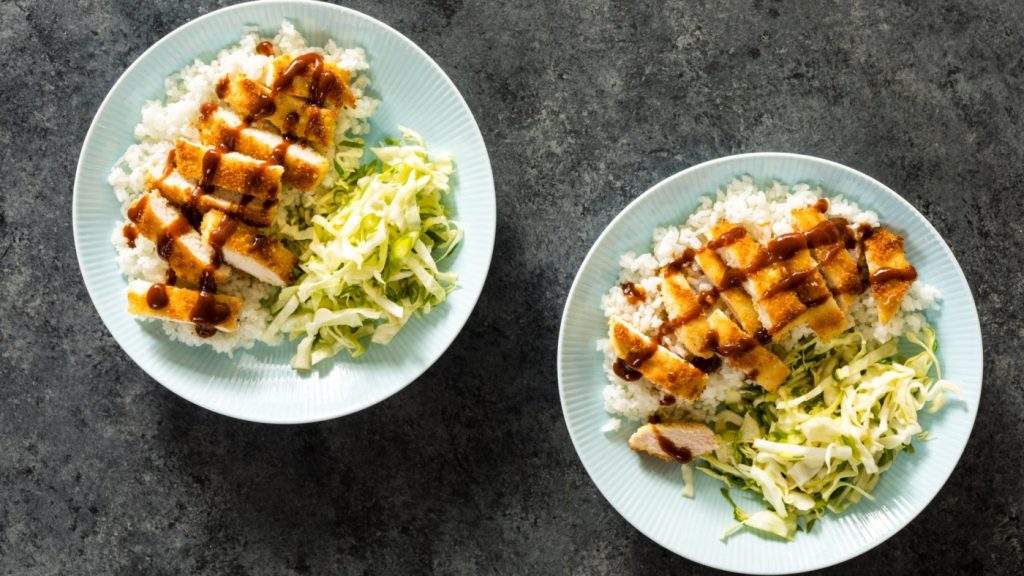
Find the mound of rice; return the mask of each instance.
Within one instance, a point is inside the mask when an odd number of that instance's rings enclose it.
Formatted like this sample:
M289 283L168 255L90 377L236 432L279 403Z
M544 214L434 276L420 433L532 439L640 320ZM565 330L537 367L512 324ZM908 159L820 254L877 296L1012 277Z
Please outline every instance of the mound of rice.
M167 78L165 82L166 101L150 101L142 108L142 121L134 128L138 143L129 147L111 170L108 181L122 206L122 221L116 222L112 234L112 243L117 253L117 263L129 280L140 279L152 282L164 282L168 265L157 253L154 243L140 236L130 248L122 233L127 208L136 198L145 193L147 180L161 176L166 158L178 137L199 140L196 125L201 104L216 100L216 83L226 75L238 73L257 78L273 58L256 53L256 46L261 40L257 29L245 29L240 43L221 51L211 63L198 60ZM322 54L326 60L351 74L351 89L356 98L354 109L338 109L334 143L364 135L369 131L369 119L380 102L364 94L370 82L365 72L369 68L364 51L360 48L342 49L331 39L322 48L310 47L290 22L284 21L273 41L278 55L297 55L312 51ZM236 271L228 281L218 286L218 293L238 296L244 299L237 332L220 332L209 338L198 338L192 325L164 321L163 328L170 338L194 346L209 344L217 351L229 353L239 348L251 348L271 319L269 312L261 306L261 300L271 295L273 288ZM345 171L358 168L363 148L339 147L327 153ZM302 202L303 196L315 194L316 190L303 193L285 186L281 193L282 203L277 211L279 216L291 205ZM335 177L334 171L329 171L319 189L332 187Z
M793 231L790 220L791 210L814 204L825 193L804 184L788 187L778 182L760 190L748 176L731 182L713 198L703 197L698 208L683 225L654 229L651 251L640 255L631 252L621 255L619 283L631 282L643 288L649 296L642 302L632 304L617 284L603 297L601 306L606 317L619 316L651 337L655 337L666 315L660 292L661 279L656 270L680 257L687 248L698 249L709 240L712 227L721 220L745 225L755 239L763 243L773 236ZM597 341L597 349L604 354L604 367L609 381L603 391L605 410L615 416L605 427L605 431L619 430L622 418L634 421L644 421L656 414L665 420L709 420L730 392L736 391L744 384L745 375L724 362L721 369L710 374L707 386L702 396L691 405L677 403L661 407L662 391L644 377L630 383L615 375L612 367L616 359L607 339ZM935 288L916 280L903 300L901 309L886 325L879 322L876 306L870 290L864 291L847 312L852 327L870 339L882 344L909 331L918 331L925 323L924 310L938 307L939 291ZM829 201L828 217L844 217L854 226L864 223L874 227L880 224L876 213L863 210L855 203L837 195L827 197ZM814 333L805 327L796 327L783 338L770 345L782 353L792 350L801 338ZM665 341L667 348L685 357L686 351L670 334ZM714 288L705 278L690 278L697 292Z

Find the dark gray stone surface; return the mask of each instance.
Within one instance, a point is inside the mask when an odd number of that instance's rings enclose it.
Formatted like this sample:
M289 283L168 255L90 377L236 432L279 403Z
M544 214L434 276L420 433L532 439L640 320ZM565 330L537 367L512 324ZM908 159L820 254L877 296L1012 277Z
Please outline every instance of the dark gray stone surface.
M332 422L288 428L230 420L186 403L151 380L122 353L95 314L77 270L69 212L75 162L92 114L120 72L151 43L187 21L218 6L212 2L0 2L0 167L0 574L365 574L708 573L656 545L625 523L601 497L579 463L560 415L554 353L561 310L576 268L600 231L621 208L655 182L698 162L738 152L772 150L814 154L859 168L900 192L930 219L953 248L975 292L987 347L985 389L977 424L963 459L935 501L911 524L878 548L834 569L834 573L1019 574L1022 554L1024 419L1021 379L1023 209L1019 187L1024 178L1021 96L1024 92L1024 6L1017 2L550 2L352 2L354 7L395 26L425 49L450 75L476 114L491 153L498 193L498 238L489 283L466 329L446 355L411 387L375 408Z

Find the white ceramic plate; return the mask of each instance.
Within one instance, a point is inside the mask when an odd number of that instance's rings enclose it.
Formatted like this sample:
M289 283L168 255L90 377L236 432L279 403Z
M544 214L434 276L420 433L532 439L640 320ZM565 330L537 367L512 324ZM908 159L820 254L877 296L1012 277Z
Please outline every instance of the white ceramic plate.
M484 142L470 110L449 78L421 49L392 28L359 12L323 3L303 1L269 1L235 5L195 19L160 40L133 63L112 88L93 120L81 153L74 187L73 219L76 250L87 289L106 327L131 358L157 381L184 398L216 412L252 421L293 423L323 420L362 410L394 394L422 374L451 344L468 318L482 290L492 254L496 221L493 179ZM108 171L134 139L132 134L146 100L163 98L163 79L197 58L211 60L219 50L239 42L245 26L255 26L272 37L286 18L314 45L322 45L331 37L344 47L364 47L370 62L371 94L382 100L367 141L372 144L385 135L397 135L399 123L421 133L431 150L451 152L458 170L449 202L465 232L463 244L447 266L459 275L459 286L446 303L424 317L410 321L389 346L372 346L366 355L354 360L342 353L323 368L302 374L288 367L295 343L272 348L261 344L229 356L169 341L157 324L138 322L126 312L125 281L117 266L110 238L121 211L107 179Z
M821 159L790 154L762 153L727 157L698 165L662 181L630 204L606 228L588 254L574 282L562 318L558 352L558 375L563 411L572 440L585 467L600 491L625 519L650 538L681 556L718 569L760 574L800 572L830 566L869 550L903 528L930 502L951 474L968 440L978 408L982 382L982 345L979 322L971 293L957 261L934 228L913 207L884 185L850 168ZM941 311L927 314L937 331L943 375L961 386L966 400L952 402L936 415L922 414L922 424L936 439L915 444L915 454L902 454L892 468L883 474L873 502L863 500L841 515L830 515L816 523L810 535L800 532L791 543L744 531L723 543L717 537L733 522L731 509L719 493L721 482L696 473L696 499L681 498L680 466L637 455L628 448L626 439L635 426L624 425L620 433L604 434L600 428L610 419L603 406L602 389L607 381L594 343L608 333L599 300L618 279L618 256L628 251L649 252L654 227L681 223L697 208L698 200L741 175L750 175L758 184L777 180L789 184L804 182L821 186L828 195L841 194L878 213L883 223L906 233L907 255L924 282L937 286L943 294ZM738 504L749 512L765 508L758 498L733 489Z

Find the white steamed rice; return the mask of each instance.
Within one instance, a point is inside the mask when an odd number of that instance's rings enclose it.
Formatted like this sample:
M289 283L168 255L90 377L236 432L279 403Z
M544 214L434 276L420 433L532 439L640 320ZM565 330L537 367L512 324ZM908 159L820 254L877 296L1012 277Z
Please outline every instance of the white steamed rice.
M147 101L142 110L142 120L135 128L137 143L130 146L111 170L108 181L122 206L122 217L133 200L146 192L146 181L160 176L169 152L177 138L199 139L196 124L201 104L216 100L216 83L226 75L240 73L252 77L262 77L264 68L273 58L256 54L256 45L261 39L256 29L245 29L239 44L221 51L211 63L197 60L165 80L166 101ZM310 47L289 21L283 21L279 33L272 39L278 55L297 55L311 51L323 54L324 59L351 73L351 89L356 98L356 108L338 110L334 142L364 135L369 131L369 119L380 102L364 94L370 82L365 72L369 68L365 53L361 48L341 48L331 39L322 47ZM242 297L244 301L237 331L230 333L220 332L209 338L198 338L192 325L165 321L161 322L164 330L171 339L195 346L207 344L220 352L231 353L234 349L251 347L263 332L270 319L269 313L260 303L274 288L235 271L229 280L218 286L218 293ZM129 247L121 229L127 220L123 218L113 226L112 243L117 252L117 263L129 280L140 279L152 282L162 282L166 276L167 264L157 253L154 243L140 236L136 239L134 248ZM329 151L327 156L347 170L357 167L362 155L362 148L341 147L336 151ZM303 193L285 186L277 214L283 213L287 206L302 201ZM320 188L333 186L334 172L329 170Z
M760 190L749 177L732 181L713 198L703 197L698 208L683 225L654 229L651 251L640 255L631 252L621 255L619 283L631 282L643 288L647 295L644 301L633 305L616 284L603 298L601 306L606 317L620 317L653 338L666 315L659 289L662 280L656 270L679 258L687 248L698 249L709 240L712 227L721 220L745 225L755 239L764 243L772 236L792 232L790 214L793 209L811 205L824 196L822 191L803 184L788 187L777 183ZM737 390L744 383L744 373L723 363L721 369L711 374L703 395L691 405L676 403L667 407L659 405L664 393L646 378L628 382L616 376L612 368L616 358L606 338L597 341L597 349L604 354L604 365L608 381L602 392L606 411L615 416L603 429L608 432L618 431L622 418L634 421L645 421L655 413L667 420L709 420L730 391ZM939 293L936 288L916 280L903 300L901 310L886 324L880 324L871 291L865 291L847 312L852 325L867 338L882 343L910 331L918 331L925 322L924 310L937 307ZM861 210L857 204L838 195L829 197L828 217L844 217L854 226L862 223L879 226L877 213ZM785 352L793 349L800 338L812 333L807 327L797 327L773 345ZM685 349L670 334L665 340L670 350L685 356ZM705 278L690 278L694 290L701 291L712 288Z

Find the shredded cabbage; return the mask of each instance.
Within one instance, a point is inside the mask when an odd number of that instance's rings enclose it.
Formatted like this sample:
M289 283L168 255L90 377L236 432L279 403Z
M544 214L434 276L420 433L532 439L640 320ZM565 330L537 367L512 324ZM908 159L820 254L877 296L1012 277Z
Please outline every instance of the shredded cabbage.
M463 236L441 199L448 191L453 168L450 156L429 154L418 134L403 127L401 140L385 140L382 146L371 149L377 160L353 169L350 155L362 153L360 141L340 149L335 160L336 182L332 188L311 193L300 202L287 208L287 217L275 223L277 233L299 256L300 277L295 283L282 289L270 307L275 316L263 334L264 341L275 341L283 333L294 339L302 337L291 366L305 370L345 349L355 357L365 352L365 338L379 344L387 344L413 315L428 313L456 287L457 275L439 270L439 263L451 255Z
M923 435L917 413L928 404L931 412L943 407L947 392L961 396L956 385L943 379L935 353L935 331L926 325L919 334L908 334L905 339L922 350L911 358L899 359L896 340L878 346L852 331L825 344L809 336L783 360L792 370L787 382L774 394L752 387L742 389L713 420L720 447L704 458L707 464L699 470L726 483L759 493L771 509L748 515L731 502L738 523L725 531L723 539L746 527L792 539L798 527L797 517L804 518L804 531L828 510L838 514L863 497L871 500L871 491L902 449L912 453L912 440Z

